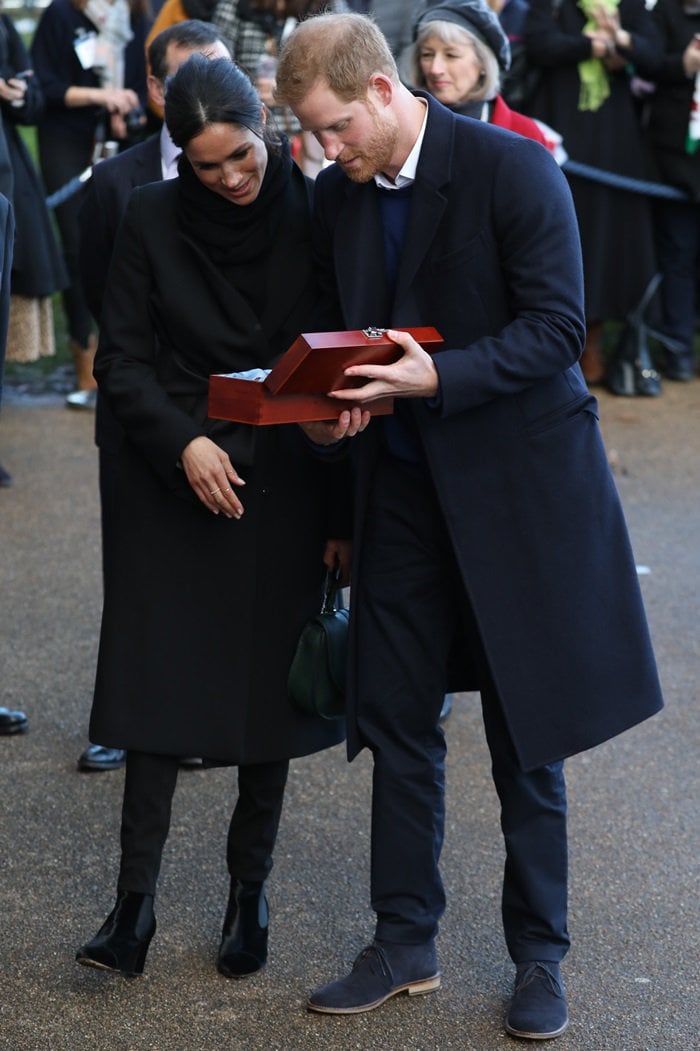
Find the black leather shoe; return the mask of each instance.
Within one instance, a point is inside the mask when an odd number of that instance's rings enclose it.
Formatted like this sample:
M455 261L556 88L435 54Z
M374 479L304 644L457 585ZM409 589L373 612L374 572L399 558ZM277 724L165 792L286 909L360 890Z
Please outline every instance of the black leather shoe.
M427 994L437 989L441 983L434 941L419 945L407 945L374 941L355 960L352 971L348 975L314 991L307 1002L307 1009L322 1013L346 1014L367 1012L378 1007L391 997L403 992L413 995Z
M217 969L224 976L237 979L246 977L262 969L267 962L269 915L264 882L241 881L232 879L217 961Z
M562 1034L568 1026L568 1014L566 997L558 963L546 961L538 962L534 961L518 965L517 969L514 994L505 1022L505 1030L513 1036L534 1040L552 1039Z
M28 727L28 719L26 715L23 711L10 709L4 707L0 707L0 735L8 735L25 732Z
M142 975L148 949L156 927L156 922L153 910L153 895L119 890L116 905L94 938L77 952L76 960L81 964L130 976Z
M100 745L90 745L81 754L77 762L78 769L82 771L108 771L118 769L124 766L126 759L126 751L119 749L108 748Z
M11 487L13 483L12 477L8 471L0 464L0 487Z

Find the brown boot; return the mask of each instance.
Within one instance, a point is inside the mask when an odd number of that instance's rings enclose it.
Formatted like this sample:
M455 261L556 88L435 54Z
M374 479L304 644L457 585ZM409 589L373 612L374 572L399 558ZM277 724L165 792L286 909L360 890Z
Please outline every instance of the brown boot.
M579 363L586 381L590 386L602 383L605 377L605 367L602 349L602 321L587 324L585 346Z
M82 346L75 340L69 340L69 346L76 370L77 389L66 396L66 405L71 408L92 410L95 406L96 398L96 382L93 375L93 367L97 344L97 338L95 334L91 334L88 340L87 346Z

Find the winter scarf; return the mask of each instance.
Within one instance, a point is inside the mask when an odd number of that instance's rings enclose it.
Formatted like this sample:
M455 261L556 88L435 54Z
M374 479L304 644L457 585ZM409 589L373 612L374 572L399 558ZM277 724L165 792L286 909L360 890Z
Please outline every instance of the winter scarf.
M580 90L578 106L579 111L597 111L607 99L610 93L609 81L607 71L601 60L594 56L579 63L578 68L580 83ZM601 6L610 12L615 11L619 5L619 0L578 0L578 6L585 16L587 20L584 26L584 32L596 30L596 23L593 14L594 10Z

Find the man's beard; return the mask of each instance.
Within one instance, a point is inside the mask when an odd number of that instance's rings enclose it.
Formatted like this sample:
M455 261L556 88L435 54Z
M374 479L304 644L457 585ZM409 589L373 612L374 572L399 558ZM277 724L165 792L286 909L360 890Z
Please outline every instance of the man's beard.
M388 121L381 121L373 107L369 107L372 117L373 129L371 134L361 150L354 147L346 147L336 160L343 166L343 154L349 159L356 159L361 162L348 170L344 169L347 176L351 181L362 183L368 182L378 173L383 171L389 166L392 159L399 134L398 126Z

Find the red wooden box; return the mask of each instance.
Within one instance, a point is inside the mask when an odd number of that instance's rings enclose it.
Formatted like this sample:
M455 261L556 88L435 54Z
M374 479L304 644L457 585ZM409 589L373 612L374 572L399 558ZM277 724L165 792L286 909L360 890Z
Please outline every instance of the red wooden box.
M362 378L346 378L343 369L356 364L391 364L403 354L399 346L386 338L385 329L370 329L301 334L263 381L251 381L224 374L212 375L209 380L209 417L259 425L336 419L340 412L352 404L326 397L326 391L362 386L367 381ZM433 327L401 329L409 332L429 352L438 348L444 340ZM371 403L367 407L374 416L393 412L393 398L384 398Z

